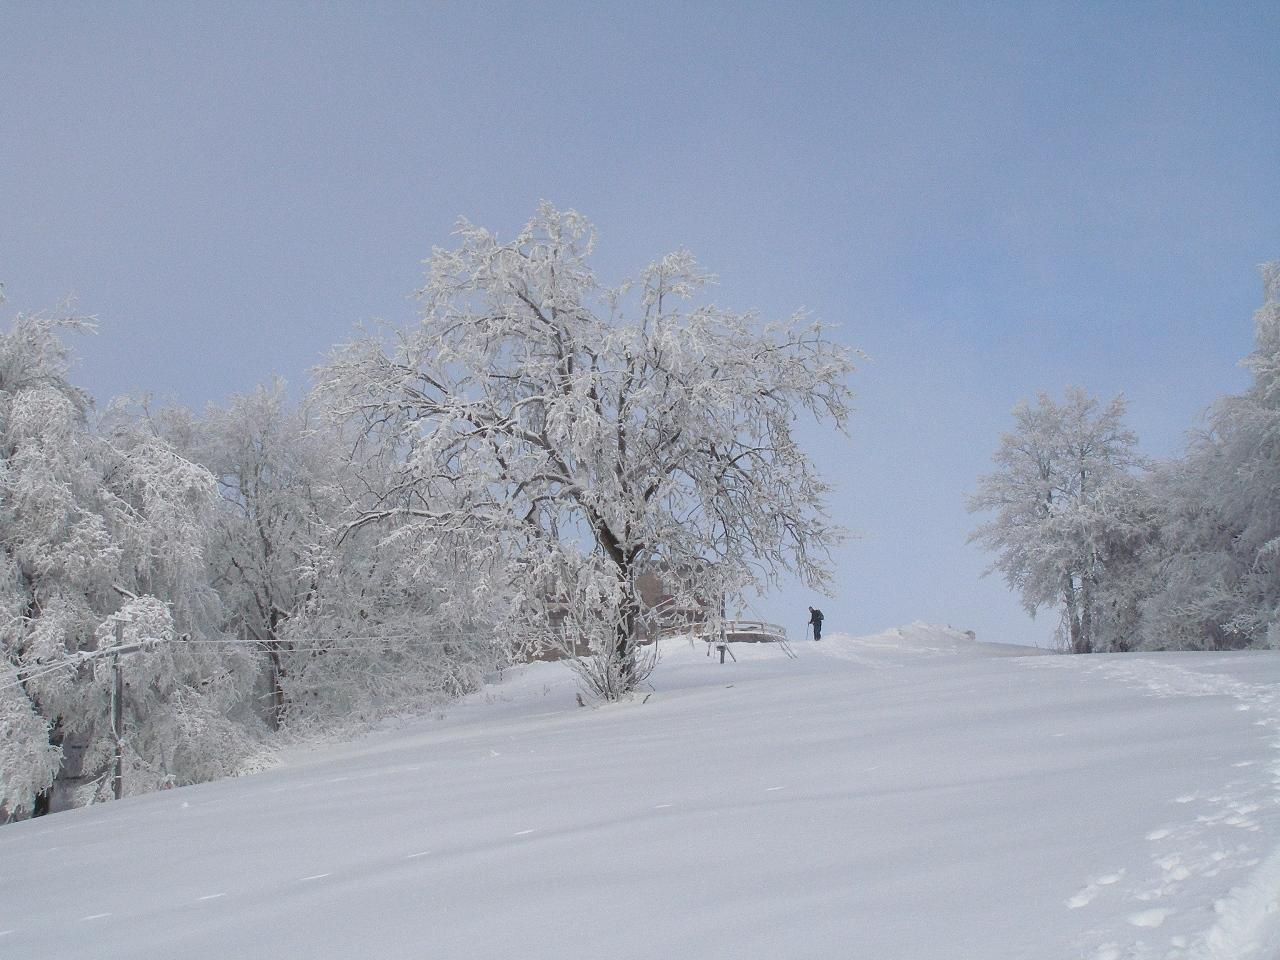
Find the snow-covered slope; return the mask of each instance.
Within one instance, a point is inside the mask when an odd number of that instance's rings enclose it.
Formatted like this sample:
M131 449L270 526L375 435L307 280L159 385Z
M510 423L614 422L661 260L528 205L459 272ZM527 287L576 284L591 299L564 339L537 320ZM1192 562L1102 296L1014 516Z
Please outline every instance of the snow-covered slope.
M721 665L700 646L669 643L646 702L580 709L564 664L533 664L514 671L440 720L425 720L354 743L301 753L270 773L148 796L0 828L0 957L45 958L800 958L1091 958L1256 958L1275 956L1280 880L1278 653L1058 657L975 643L952 631L918 624L870 637L835 636L796 646L796 661L772 645L734 645L738 661Z

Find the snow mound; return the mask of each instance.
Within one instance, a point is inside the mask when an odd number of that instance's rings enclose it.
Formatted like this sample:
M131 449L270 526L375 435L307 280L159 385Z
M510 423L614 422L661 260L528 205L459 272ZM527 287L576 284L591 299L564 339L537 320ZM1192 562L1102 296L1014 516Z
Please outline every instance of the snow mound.
M917 621L908 625L892 628L875 634L859 636L837 633L825 636L814 647L831 656L843 658L886 659L891 660L948 657L979 658L1033 656L1049 652L1035 647L978 641L972 634L949 627Z

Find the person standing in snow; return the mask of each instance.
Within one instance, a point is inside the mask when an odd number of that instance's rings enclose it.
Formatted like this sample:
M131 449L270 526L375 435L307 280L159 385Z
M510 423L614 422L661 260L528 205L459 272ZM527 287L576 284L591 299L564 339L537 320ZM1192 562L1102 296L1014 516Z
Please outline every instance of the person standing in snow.
M824 617L821 611L812 607L808 607L811 615L808 624L812 626L813 634L813 640L817 641L821 639L822 625Z

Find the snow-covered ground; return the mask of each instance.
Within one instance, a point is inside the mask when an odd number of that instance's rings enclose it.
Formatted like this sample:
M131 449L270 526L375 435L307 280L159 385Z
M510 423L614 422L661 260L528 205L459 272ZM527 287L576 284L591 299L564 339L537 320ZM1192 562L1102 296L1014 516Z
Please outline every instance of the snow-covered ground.
M307 751L268 773L147 796L0 828L0 957L28 958L633 958L1017 958L1271 958L1280 953L1280 653L1060 657L975 643L952 631L919 624L869 637L836 636L796 646L795 661L773 645L734 645L738 661L722 665L687 643L668 643L646 702L580 709L564 664L522 666L438 720L423 720L349 744Z

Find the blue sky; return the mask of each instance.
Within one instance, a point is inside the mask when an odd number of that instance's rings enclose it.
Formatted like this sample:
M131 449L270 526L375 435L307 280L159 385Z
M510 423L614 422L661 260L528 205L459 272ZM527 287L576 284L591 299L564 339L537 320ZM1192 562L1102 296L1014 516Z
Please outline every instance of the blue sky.
M858 534L836 557L840 593L826 600L789 586L753 606L800 631L809 601L824 607L829 630L871 630L918 618L974 629L982 639L1048 643L1054 616L1030 621L997 578L979 579L988 559L964 541L974 522L963 507L1020 398L1073 385L1130 398L1130 420L1149 456L1173 456L1207 404L1247 382L1236 362L1250 350L1260 262L1280 257L1280 6L1274 3L886 4L489 3L7 4L0 6L0 273L12 308L40 309L69 294L102 322L100 335L80 341L77 380L101 398L143 389L199 408L280 373L294 384L363 318L410 323L424 258L462 216L510 235L543 199L584 212L599 228L598 273L610 281L683 244L719 277L718 302L777 315L804 306L869 356L853 379L859 405L848 440L809 430L812 453L836 487L834 516Z

